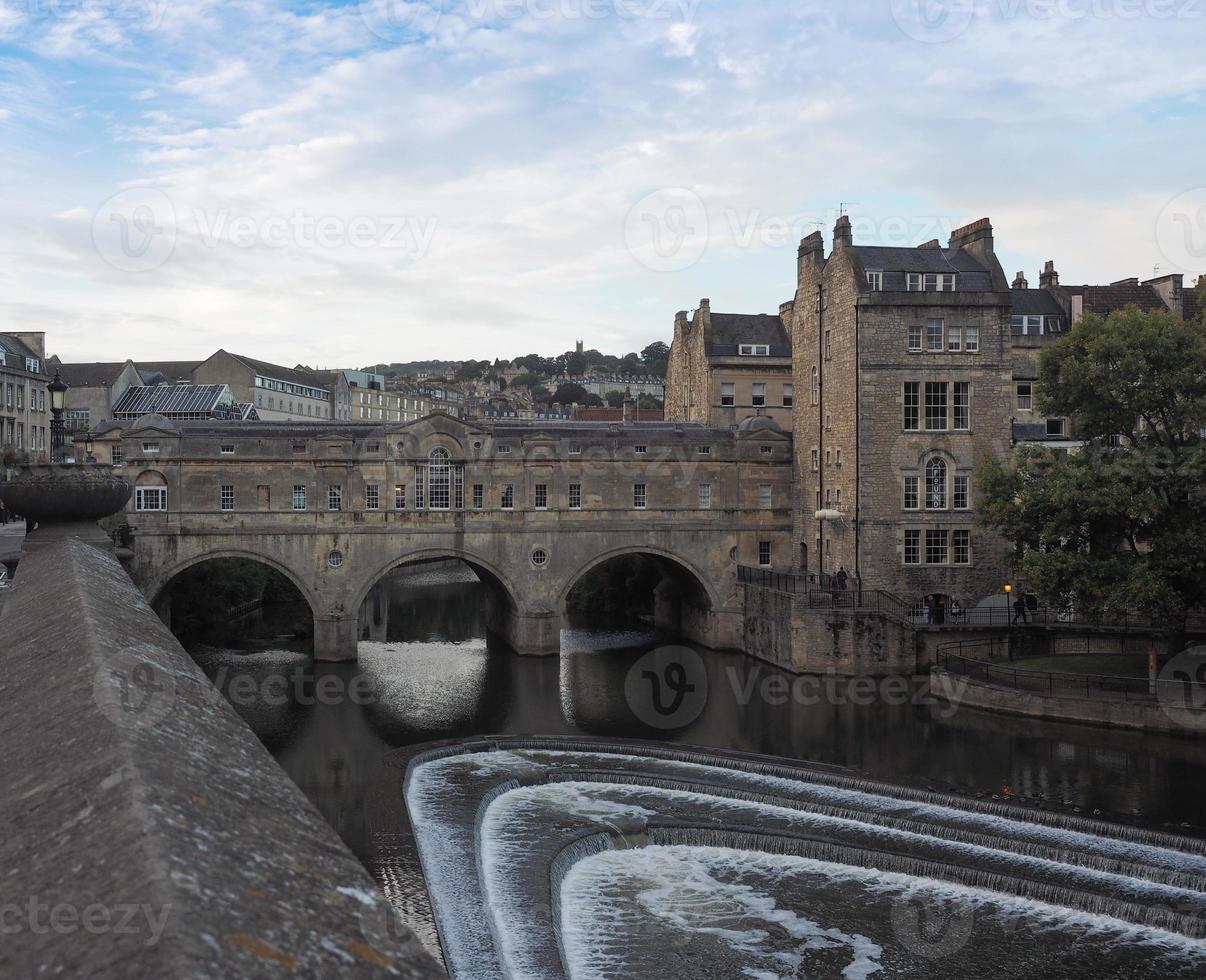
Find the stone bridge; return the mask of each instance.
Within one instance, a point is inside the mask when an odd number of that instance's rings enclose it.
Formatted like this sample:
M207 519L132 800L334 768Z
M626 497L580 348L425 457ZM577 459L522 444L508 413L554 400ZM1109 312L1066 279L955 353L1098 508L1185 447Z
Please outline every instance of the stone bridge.
M558 653L566 597L581 577L608 560L631 553L652 556L665 574L655 593L656 625L707 646L741 649L743 605L735 574L738 565L790 565L791 438L767 418L750 419L737 430L711 429L688 423L465 422L441 414L404 424L175 422L149 415L112 439L135 490L126 517L135 530L130 575L161 615L167 615L170 584L184 569L220 556L253 559L277 570L296 585L313 612L315 656L327 660L355 658L360 610L376 584L393 569L412 563L451 558L465 561L488 586L488 626L520 654Z

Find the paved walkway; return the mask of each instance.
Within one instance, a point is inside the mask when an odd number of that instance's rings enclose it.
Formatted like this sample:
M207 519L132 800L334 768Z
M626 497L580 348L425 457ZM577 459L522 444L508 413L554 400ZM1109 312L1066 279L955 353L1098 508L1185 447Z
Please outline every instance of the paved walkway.
M22 547L25 534L25 523L23 519L18 521L11 521L5 525L0 525L0 561L11 555L15 557Z

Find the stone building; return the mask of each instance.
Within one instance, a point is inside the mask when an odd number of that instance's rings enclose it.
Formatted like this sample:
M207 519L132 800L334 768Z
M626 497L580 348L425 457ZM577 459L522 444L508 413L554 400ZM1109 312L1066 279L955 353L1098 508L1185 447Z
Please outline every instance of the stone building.
M331 384L316 373L302 368L290 368L220 350L194 369L192 379L197 385L226 384L238 402L254 405L260 419L267 421L306 420L332 420L339 405L340 388L346 388L346 382Z
M714 427L733 427L748 417L763 415L774 419L785 431L791 429L794 390L791 342L780 310L780 315L711 313L709 300L704 298L692 315L682 310L676 315L665 385L665 413L667 419L697 422Z
M991 223L985 218L954 231L946 248L935 240L916 248L862 246L853 243L849 219L841 216L835 226L833 252L826 257L820 232L803 239L798 254L798 290L790 308L795 374L802 388L794 419L797 497L795 566L811 576L827 578L842 569L865 588L886 588L918 604L928 597L940 616L970 607L1001 589L1007 543L974 524L975 470L988 457L1008 454L1011 444L1011 297L1009 284L994 253Z
M7 458L17 458L19 454L27 454L35 459L48 458L50 447L50 428L49 397L46 387L50 380L45 359L45 335L40 332L19 332L15 333L0 333L0 451Z

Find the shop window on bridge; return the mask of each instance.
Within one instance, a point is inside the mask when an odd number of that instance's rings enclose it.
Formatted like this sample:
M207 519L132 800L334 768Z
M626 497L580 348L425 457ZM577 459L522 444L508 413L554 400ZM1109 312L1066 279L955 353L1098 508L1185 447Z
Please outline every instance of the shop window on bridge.
M446 510L450 508L451 486L451 470L448 451L438 447L430 452L428 458L428 508L434 510Z
M342 511L342 485L329 485L328 490L328 511Z
M513 485L505 485L503 490L501 502L501 509L510 510L514 508L514 489Z
M582 489L581 484L569 484L569 497L568 504L570 510L579 510L582 506Z
M473 507L476 509L482 509L484 506L484 488L483 484L474 484L472 492Z
M396 510L404 510L406 507L406 486L399 484L394 486L394 506Z
M375 484L368 484L365 488L365 509L371 511L375 511L379 509L379 505L380 495L379 486Z
M135 488L135 510L141 512L167 511L167 487L163 485L140 485Z
M426 467L417 464L414 468L414 505L415 509L420 510L424 509L425 503L425 487Z
M294 511L302 511L306 510L307 504L307 488L303 485L294 485L292 498Z

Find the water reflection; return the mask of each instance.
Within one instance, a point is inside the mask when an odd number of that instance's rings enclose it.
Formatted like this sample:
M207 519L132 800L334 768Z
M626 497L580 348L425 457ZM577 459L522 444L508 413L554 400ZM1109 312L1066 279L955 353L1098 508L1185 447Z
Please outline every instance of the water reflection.
M401 745L481 734L584 734L692 743L845 766L869 777L976 796L1012 795L1079 812L1206 836L1206 765L1199 741L1019 719L915 702L909 690L901 703L860 702L841 681L829 688L812 679L821 695L772 703L761 695L770 679L790 688L792 677L741 655L699 650L707 674L708 698L699 716L683 729L659 730L636 718L624 693L629 668L658 641L648 631L567 630L560 658L522 658L486 642L480 607L482 586L461 574L429 569L423 575L388 579L367 619L374 639L362 643L359 664L314 664L300 652L194 650L194 654L297 783L362 860L375 867L383 827L392 833L403 823L399 771L386 756ZM266 679L285 674L286 699L264 695ZM233 679L246 675L251 697L234 698Z

